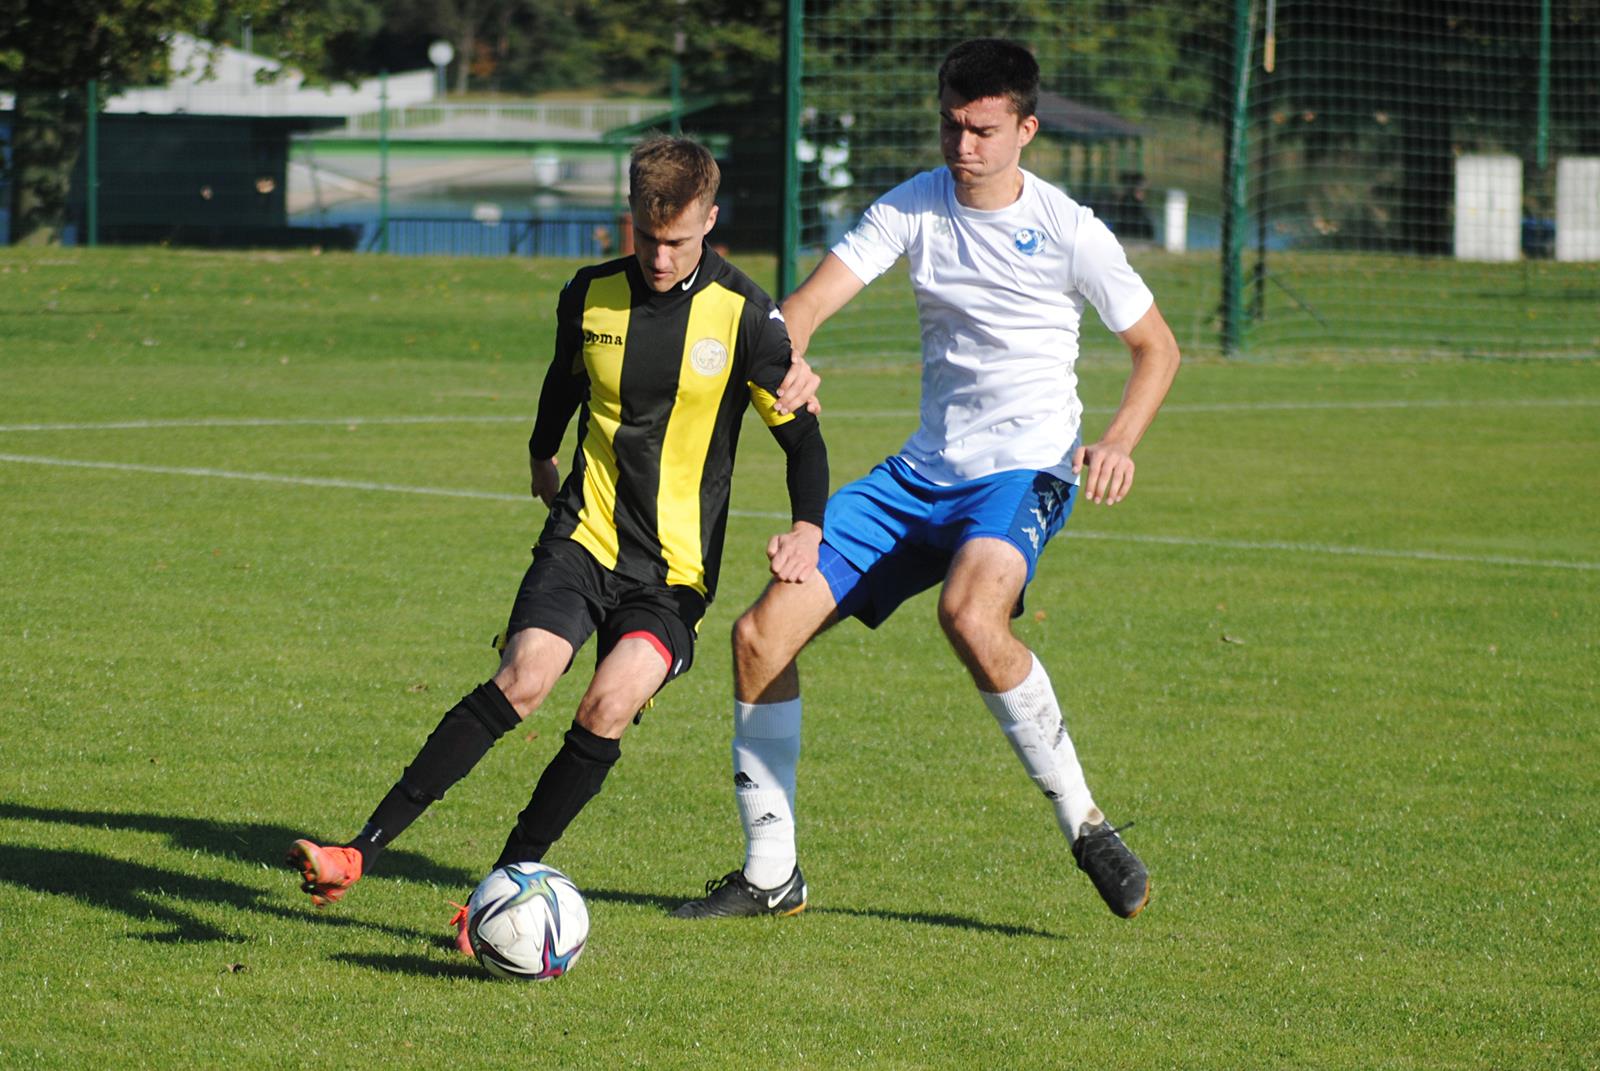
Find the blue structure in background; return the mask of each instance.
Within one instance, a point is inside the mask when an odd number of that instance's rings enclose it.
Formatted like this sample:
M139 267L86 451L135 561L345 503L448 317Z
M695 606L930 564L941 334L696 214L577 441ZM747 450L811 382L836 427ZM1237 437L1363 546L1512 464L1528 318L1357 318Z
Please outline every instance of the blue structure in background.
M487 220L473 217L478 203L446 197L412 203L391 204L388 223L388 252L401 255L474 256L498 257L515 256L597 259L619 249L618 222L608 207L586 206L530 207L529 214ZM295 224L347 228L356 231L356 251L369 252L378 248L378 206L358 201L323 210L300 213L290 219Z

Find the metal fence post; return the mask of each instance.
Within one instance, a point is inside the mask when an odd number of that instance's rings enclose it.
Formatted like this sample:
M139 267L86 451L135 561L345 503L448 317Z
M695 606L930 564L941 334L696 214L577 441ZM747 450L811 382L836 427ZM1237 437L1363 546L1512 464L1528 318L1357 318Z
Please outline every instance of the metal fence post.
M786 0L785 11L786 25L784 59L785 66L783 171L784 183L781 244L776 292L780 301L797 287L797 251L799 242L800 198L799 164L797 150L800 130L803 0Z
M98 85L92 79L87 86L86 157L86 177L85 190L86 212L86 246L97 247L99 238L99 178L98 143L99 139L98 118Z
M1222 230L1222 317L1221 347L1225 357L1235 356L1241 347L1244 315L1242 268L1242 251L1246 239L1247 135L1250 72L1249 63L1253 33L1253 0L1236 0L1234 17L1233 98L1229 121L1227 154L1225 162L1224 207Z
M389 212L388 191L388 102L387 71L383 71L380 76L379 143L379 182L378 250L382 253L388 252L388 216Z

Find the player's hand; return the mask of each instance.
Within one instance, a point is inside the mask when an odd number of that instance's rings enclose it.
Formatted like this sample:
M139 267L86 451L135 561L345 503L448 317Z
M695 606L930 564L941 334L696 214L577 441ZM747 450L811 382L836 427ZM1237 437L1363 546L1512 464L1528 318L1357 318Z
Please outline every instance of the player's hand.
M1080 446L1074 453L1072 466L1074 474L1079 476L1079 486L1082 497L1097 504L1114 505L1128 495L1134 477L1135 465L1128 450L1116 444L1103 442L1088 446Z
M795 523L790 531L773 536L769 541L767 548L771 572L774 578L784 583L798 583L806 579L817 567L822 530L817 525L802 521Z
M821 404L815 395L821 381L820 377L798 352L792 355L790 368L779 386L777 393L776 411L785 414L798 411L802 406L814 415L820 414Z
M531 494L542 501L547 507L551 506L560 485L560 479L557 462L554 458L544 459L533 458L530 454Z

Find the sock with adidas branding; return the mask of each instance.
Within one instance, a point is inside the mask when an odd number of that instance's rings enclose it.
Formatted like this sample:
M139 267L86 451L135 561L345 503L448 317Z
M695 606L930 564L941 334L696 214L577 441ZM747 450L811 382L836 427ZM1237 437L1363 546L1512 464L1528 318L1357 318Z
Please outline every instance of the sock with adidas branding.
M747 840L747 853L744 869L745 879L758 888L776 888L789 878L796 865L794 801L801 726L801 700L797 699L760 705L735 701L732 753L736 801Z
M1103 817L1095 805L1073 745L1065 727L1057 699L1046 671L1035 655L1028 675L1017 687L1002 693L979 692L984 702L1004 732L1027 773L1053 805L1059 826L1070 843L1085 821L1100 822Z

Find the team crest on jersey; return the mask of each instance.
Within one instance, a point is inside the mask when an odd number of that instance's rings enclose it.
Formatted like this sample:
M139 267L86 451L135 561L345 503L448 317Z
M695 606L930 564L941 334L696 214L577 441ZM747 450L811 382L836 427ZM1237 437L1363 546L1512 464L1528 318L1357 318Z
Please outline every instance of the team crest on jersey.
M1041 231L1030 228L1023 228L1016 231L1013 235L1013 241L1016 248L1025 255L1032 256L1038 253L1045 245L1046 235Z
M729 355L726 346L719 340L712 338L704 338L694 343L689 352L689 362L697 373L708 377L717 375L727 366Z

